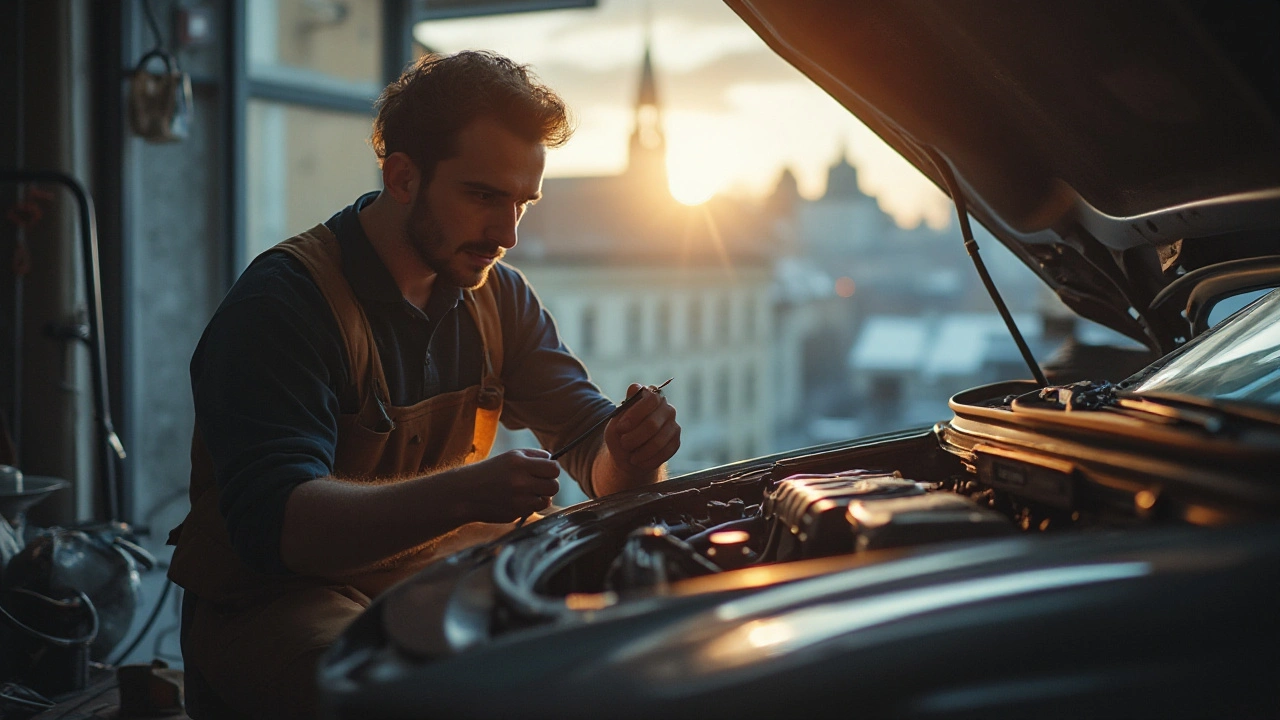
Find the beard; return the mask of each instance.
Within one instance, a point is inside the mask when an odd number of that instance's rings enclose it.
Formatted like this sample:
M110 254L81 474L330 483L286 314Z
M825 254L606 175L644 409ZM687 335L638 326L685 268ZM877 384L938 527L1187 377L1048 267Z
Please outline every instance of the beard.
M471 254L494 258L494 264L505 255L506 249L493 241L477 240L456 244L451 244L430 208L424 191L415 202L406 223L405 232L409 245L424 263L434 271L438 277L449 284L463 289L472 290L479 288L486 282L492 264L477 268Z

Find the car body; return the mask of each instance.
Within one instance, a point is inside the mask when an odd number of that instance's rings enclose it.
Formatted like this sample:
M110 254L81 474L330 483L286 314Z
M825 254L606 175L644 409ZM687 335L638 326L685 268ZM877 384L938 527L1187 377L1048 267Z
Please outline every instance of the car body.
M319 675L326 711L333 717L729 717L810 714L934 717L1117 716L1275 716L1280 710L1280 350L1280 292L1268 293L1209 329L1209 312L1221 299L1280 285L1280 6L1273 2L810 2L728 0L750 27L933 180L1043 279L1073 311L1143 342L1159 360L1138 372L1045 387L1020 379L959 392L935 425L744 461L569 508L492 543L440 560L378 599L325 658Z

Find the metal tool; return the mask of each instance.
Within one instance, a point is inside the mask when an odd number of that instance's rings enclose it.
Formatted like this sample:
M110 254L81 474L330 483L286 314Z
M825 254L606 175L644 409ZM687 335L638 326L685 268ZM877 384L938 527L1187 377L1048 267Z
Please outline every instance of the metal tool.
M641 398L645 390L649 390L658 394L675 378L672 377L657 386L648 386L642 388L589 428L550 456L550 460L556 460L594 434L598 429L602 427L610 420L623 412ZM531 513L518 521L515 528L519 530L532 514Z
M650 390L660 395L662 389L670 383L674 378L670 378L656 387L645 387L620 404L607 415L560 449L551 455L550 459L556 460L588 438L597 430L610 420L624 411L641 398L644 390Z

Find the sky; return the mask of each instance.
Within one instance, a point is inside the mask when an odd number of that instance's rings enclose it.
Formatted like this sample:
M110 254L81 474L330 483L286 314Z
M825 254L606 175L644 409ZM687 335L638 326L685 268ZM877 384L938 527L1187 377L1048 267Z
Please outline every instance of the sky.
M755 196L769 193L787 166L795 173L801 194L812 199L824 193L827 170L843 153L858 170L860 187L903 227L946 227L951 213L949 202L933 185L823 91L779 57L720 0L600 0L596 8L549 11L419 23L414 33L418 41L434 50L490 49L532 66L537 75L566 99L577 120L578 130L569 144L548 154L548 177L617 174L625 164L647 27L663 113L672 193L682 202L697 203L717 192Z

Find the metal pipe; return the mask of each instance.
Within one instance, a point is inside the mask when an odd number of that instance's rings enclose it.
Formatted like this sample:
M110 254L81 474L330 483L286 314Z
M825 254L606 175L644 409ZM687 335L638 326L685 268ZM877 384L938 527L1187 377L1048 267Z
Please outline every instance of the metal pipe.
M96 222L92 199L86 188L75 178L58 171L43 171L0 169L0 183L50 183L65 186L75 197L79 206L81 247L89 315L90 337L93 359L91 365L96 411L100 434L100 468L109 519L118 520L123 494L117 482L116 463L125 460L126 454L112 422L106 373L106 351L103 327L99 257Z
M23 363L22 348L24 340L24 278L14 262L13 311L13 381L11 402L10 431L14 452L13 465L21 467L22 437L22 407ZM19 0L14 7L16 35L14 44L16 53L15 64L17 110L15 121L15 137L16 141L15 164L20 171L25 165L25 0ZM26 233L23 225L19 224L15 227L14 261L22 251L26 241ZM21 201L25 187L20 182L16 187L16 198Z

